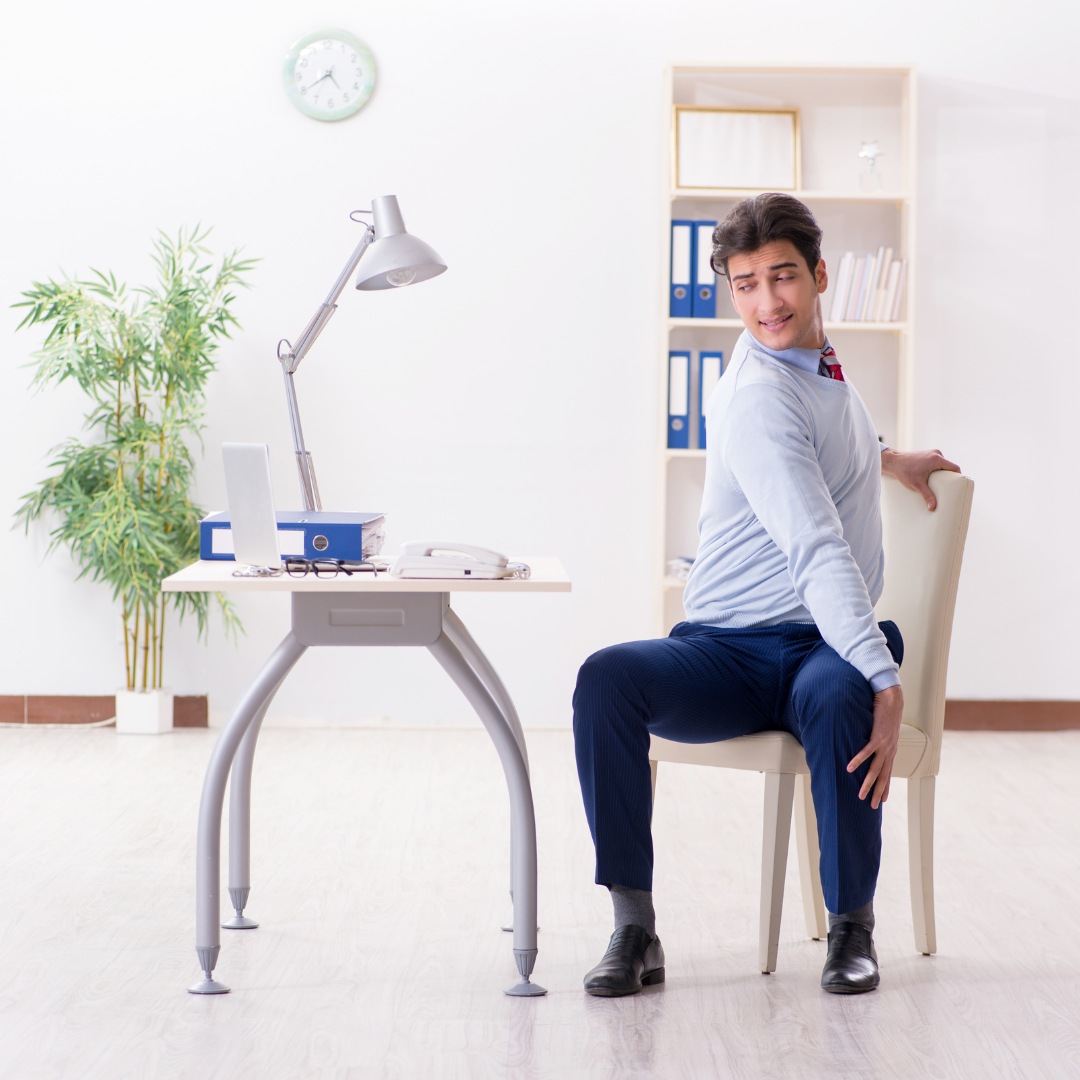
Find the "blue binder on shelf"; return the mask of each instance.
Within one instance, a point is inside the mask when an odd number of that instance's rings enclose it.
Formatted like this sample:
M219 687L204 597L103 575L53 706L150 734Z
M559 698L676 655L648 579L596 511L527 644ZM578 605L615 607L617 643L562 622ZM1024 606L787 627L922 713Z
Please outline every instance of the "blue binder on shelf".
M690 351L674 350L669 353L668 388L668 418L667 445L669 449L688 449L690 429Z
M673 220L671 232L670 279L670 306L669 313L672 318L692 316L694 273L694 222L689 220Z
M718 222L714 221L695 221L694 226L694 265L695 269L691 310L692 318L716 318L716 275L711 265L712 235Z
M699 378L699 449L706 449L706 411L709 400L720 378L723 368L723 353L718 351L702 351L700 355Z

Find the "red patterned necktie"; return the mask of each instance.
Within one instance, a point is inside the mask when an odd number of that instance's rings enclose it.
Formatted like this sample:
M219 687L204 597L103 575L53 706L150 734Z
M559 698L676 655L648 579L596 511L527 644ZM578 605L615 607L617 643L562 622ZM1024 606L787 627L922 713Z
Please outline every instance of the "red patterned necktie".
M821 360L828 372L828 377L841 382L845 381L841 366L836 359L836 352L830 344L826 346L821 353Z

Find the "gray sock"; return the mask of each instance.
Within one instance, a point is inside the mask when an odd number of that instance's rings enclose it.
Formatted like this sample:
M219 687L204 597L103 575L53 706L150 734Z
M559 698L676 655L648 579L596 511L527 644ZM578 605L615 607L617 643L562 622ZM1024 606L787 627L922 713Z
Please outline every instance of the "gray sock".
M872 934L875 927L875 917L872 899L869 903L855 910L840 914L829 913L829 932L833 930L838 923L845 922L851 922L863 926Z
M651 891L634 889L616 885L609 886L613 903L615 928L630 924L640 926L652 936L656 937L655 924L655 914Z

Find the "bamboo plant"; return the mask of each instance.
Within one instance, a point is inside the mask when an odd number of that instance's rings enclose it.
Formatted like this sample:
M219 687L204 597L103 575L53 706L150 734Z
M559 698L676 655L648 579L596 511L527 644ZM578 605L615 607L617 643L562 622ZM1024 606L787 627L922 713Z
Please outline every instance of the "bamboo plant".
M40 324L49 328L42 347L33 354L33 386L42 389L73 379L90 400L82 438L70 438L54 449L47 477L23 497L16 516L25 526L44 516L54 521L48 551L66 546L79 569L78 577L108 583L121 610L127 690L159 689L162 685L166 609L171 605L182 619L194 615L200 638L207 634L211 595L160 592L161 580L199 557L199 522L204 513L192 500L195 460L193 450L202 437L207 381L216 367L215 352L238 324L232 310L237 290L256 262L232 252L215 264L204 244L209 231L196 228L171 237L161 233L152 245L157 284L130 290L111 273L92 270L86 280L36 281L15 306L28 309L18 329ZM219 593L216 598L228 633L241 628L231 604Z

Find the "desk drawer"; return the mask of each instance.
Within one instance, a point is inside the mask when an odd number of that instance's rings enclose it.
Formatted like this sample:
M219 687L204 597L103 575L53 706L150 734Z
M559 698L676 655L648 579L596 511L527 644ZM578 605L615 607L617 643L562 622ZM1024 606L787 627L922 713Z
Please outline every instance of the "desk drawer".
M294 634L302 644L310 646L395 646L399 645L426 646L436 641L442 632L444 614L449 604L449 593L333 593L297 592L292 594L292 625Z

